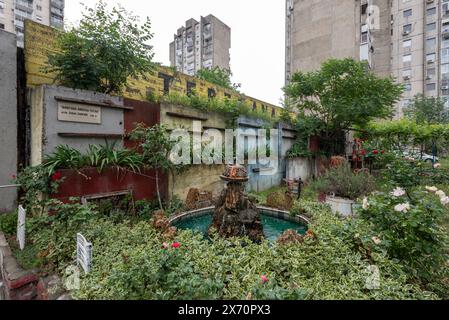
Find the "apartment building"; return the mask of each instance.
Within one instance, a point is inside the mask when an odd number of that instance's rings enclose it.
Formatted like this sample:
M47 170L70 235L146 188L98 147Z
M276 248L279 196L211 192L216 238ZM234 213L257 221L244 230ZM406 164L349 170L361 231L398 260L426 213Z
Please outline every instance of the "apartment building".
M63 28L65 0L0 0L0 29L17 34L18 46L23 48L24 23L25 19L31 19L40 23L58 28Z
M398 82L404 84L405 90L402 99L397 105L396 118L402 118L404 109L415 95L420 93L429 96L449 97L449 0L318 0L312 1L286 0L286 84L294 72L299 70L308 71L318 68L322 62L332 57L339 58L351 57L363 61L367 61L371 69L380 76L392 75Z
M187 20L185 26L180 28L174 36L174 40L170 45L170 63L179 71L192 76L200 69L218 67L230 70L231 28L225 24L213 15L209 15L201 18L199 22L194 19Z

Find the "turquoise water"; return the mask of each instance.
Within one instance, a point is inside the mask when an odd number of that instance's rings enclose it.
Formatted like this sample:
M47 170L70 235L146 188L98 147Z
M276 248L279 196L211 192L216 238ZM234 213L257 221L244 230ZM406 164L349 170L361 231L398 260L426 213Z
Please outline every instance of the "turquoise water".
M303 225L269 216L262 214L261 218L264 228L265 238L270 241L274 241L284 232L289 229L296 230L299 234L303 235L307 232L307 227ZM206 215L194 218L187 219L174 224L177 228L186 230L187 229L193 230L202 234L206 235L209 227L212 222L212 214L206 214Z

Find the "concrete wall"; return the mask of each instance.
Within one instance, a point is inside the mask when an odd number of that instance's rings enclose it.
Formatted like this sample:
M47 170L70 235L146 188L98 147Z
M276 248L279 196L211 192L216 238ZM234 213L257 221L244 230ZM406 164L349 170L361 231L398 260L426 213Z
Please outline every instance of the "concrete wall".
M92 104L108 102L118 105L123 106L123 100L120 98L88 91L71 89L62 87L44 85L35 89L31 90L31 128L32 132L31 155L31 164L36 165L40 164L44 156L54 152L56 146L61 145L68 145L81 151L85 151L91 143L98 145L105 144L106 140L110 143L115 142L117 148L122 147L123 143L122 138L100 137L93 137L98 134L107 135L124 135L124 109L112 107L101 107L101 123L99 124L72 122L62 121L58 120L58 102L55 97L84 100ZM72 133L79 136L73 137L62 136L68 133Z
M249 179L246 190L250 192L259 192L267 190L282 183L282 180L285 176L285 172L282 160L282 156L281 152L282 148L282 139L280 126L275 128L278 132L277 141L278 154L277 152L277 161L274 165L272 164L266 165L259 162L255 164L247 164ZM266 128L267 124L262 120L243 117L238 118L238 128L243 130L250 129ZM250 140L246 143L245 150L249 150L252 148L256 148L257 144L256 138L251 144Z
M286 172L286 176L287 180L291 180L296 179L300 177L304 182L310 179L314 173L313 160L309 158L304 158L300 158L286 159L287 167Z
M360 2L352 0L341 0L337 1L331 0L310 1L294 0L294 6L290 37L290 56L289 67L292 74L297 71L312 71L318 69L322 62L330 58L343 58L352 57L358 59L359 55L360 13Z
M220 193L224 185L219 175L223 173L225 165L193 165L181 174L177 174L174 181L171 175L169 177L169 194L173 194L184 201L190 188L197 188L203 191L210 191L216 195ZM193 128L193 121L201 121L202 131L209 129L218 129L222 134L224 143L224 129L226 129L226 116L215 112L204 112L188 107L163 103L161 105L161 124L166 125L169 130L184 128L191 132Z
M12 176L17 174L17 61L17 53L16 38L15 34L10 33L0 30L0 61L1 65L0 70L0 186L11 184ZM17 192L15 188L0 189L0 212L10 211L15 207L17 198Z
M224 172L225 165L193 165L183 172L175 176L175 181L170 174L169 181L169 190L170 196L173 191L173 195L184 201L185 201L190 188L197 188L202 191L210 191L215 196L219 195L226 184L218 177Z

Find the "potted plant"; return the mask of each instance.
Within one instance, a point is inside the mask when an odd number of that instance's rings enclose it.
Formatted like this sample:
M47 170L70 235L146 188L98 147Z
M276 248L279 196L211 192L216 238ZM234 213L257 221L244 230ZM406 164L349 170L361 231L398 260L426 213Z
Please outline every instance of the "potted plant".
M316 185L318 193L326 193L326 198L325 202L331 206L333 212L342 214L344 216L348 216L353 214L353 207L355 200L372 192L375 188L375 182L373 177L366 171L353 172L347 162L339 166L331 168L321 177Z

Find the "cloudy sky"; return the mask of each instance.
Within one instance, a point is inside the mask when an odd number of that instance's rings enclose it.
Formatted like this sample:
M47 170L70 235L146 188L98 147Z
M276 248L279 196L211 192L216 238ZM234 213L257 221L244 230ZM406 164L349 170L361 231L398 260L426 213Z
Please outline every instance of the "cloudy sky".
M275 104L279 105L282 94L281 89L284 83L285 40L285 20L284 11L285 1L281 0L139 0L107 0L111 5L118 3L142 17L149 16L151 20L154 37L151 43L154 47L156 61L169 65L169 44L173 39L174 32L190 18L199 20L200 16L214 15L231 27L231 68L234 75L233 81L242 84L242 91L248 95ZM88 5L94 4L96 0L66 0L65 16L68 23L76 23L81 17L82 7L81 3Z

